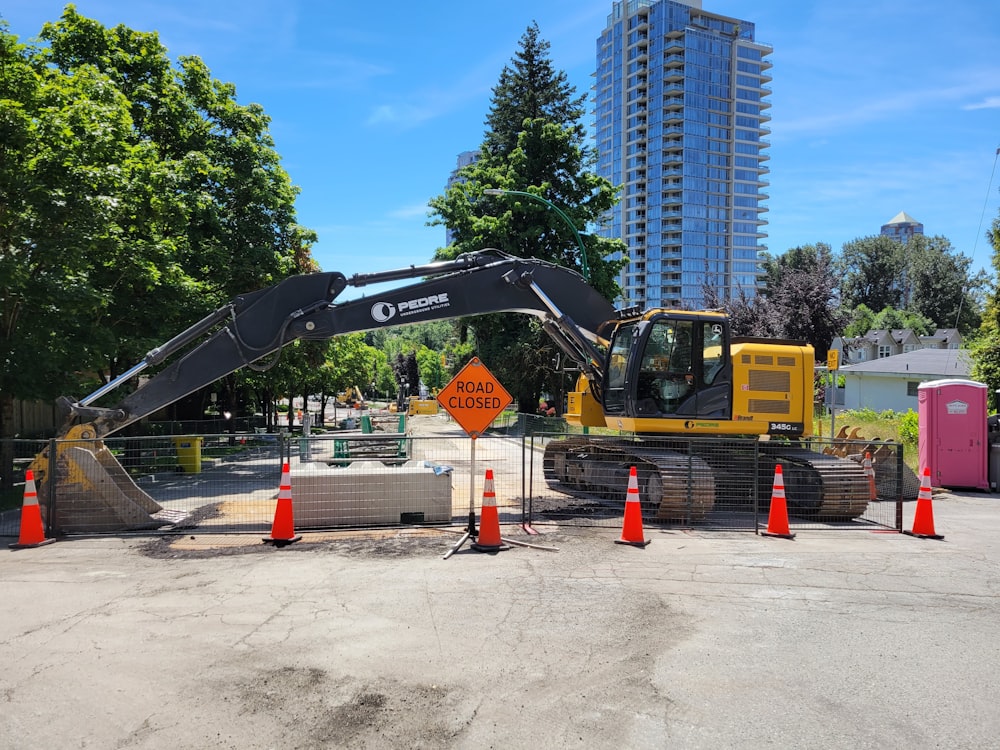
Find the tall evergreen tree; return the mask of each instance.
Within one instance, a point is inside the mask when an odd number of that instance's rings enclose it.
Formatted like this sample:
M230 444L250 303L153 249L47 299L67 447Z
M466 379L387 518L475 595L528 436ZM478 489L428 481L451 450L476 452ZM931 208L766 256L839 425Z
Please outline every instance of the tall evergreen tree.
M522 37L512 65L505 67L494 90L479 160L461 171L459 180L442 195L431 200L431 225L445 225L451 232L453 243L437 252L439 260L492 246L517 257L535 257L588 273L590 283L610 300L619 295L616 279L623 262L607 260L612 253L625 251L622 242L580 233L603 216L617 201L617 189L594 173L595 155L585 144L585 131L580 121L585 112L584 101L567 82L565 73L555 71L548 57L549 43L539 38L538 26L532 23ZM475 333L480 357L493 369L524 410L534 409L541 391L561 392L561 378L551 371L555 352L534 319L519 325L508 315L479 316L467 322ZM537 194L538 199L512 194L487 197L483 191L490 188Z
M512 61L512 66L505 66L493 91L493 99L486 121L487 131L482 148L482 154L501 159L509 157L518 146L518 136L523 129L525 120L543 120L572 130L575 140L582 141L585 133L580 120L585 114L585 95L576 96L574 87L569 84L565 73L554 69L549 58L550 44L540 38L537 23L532 23L520 40L520 46Z

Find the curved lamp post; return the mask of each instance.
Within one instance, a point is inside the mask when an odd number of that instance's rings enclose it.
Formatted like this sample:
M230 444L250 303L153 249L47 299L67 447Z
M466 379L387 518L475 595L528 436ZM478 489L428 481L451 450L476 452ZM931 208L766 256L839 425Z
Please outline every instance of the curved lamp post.
M569 226L573 233L581 254L581 268L584 279L589 282L589 265L587 259L586 250L580 233L567 215L554 204L548 200L536 194L523 191L513 190L487 188L483 192L488 195L515 195L527 197L537 201L545 205L555 211L564 222Z

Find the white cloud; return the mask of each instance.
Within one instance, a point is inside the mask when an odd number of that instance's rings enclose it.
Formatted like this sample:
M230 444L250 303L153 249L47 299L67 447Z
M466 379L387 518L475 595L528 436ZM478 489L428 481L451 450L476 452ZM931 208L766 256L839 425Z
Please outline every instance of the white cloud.
M395 219L401 219L426 218L429 208L426 202L421 204L415 204L407 206L403 206L389 212L388 216Z
M405 104L385 104L375 107L367 119L365 124L372 125L395 124L408 127L432 118L437 114L429 108L403 103Z
M969 110L1000 108L1000 96L989 96L982 100L981 102L973 104L965 105L962 109Z

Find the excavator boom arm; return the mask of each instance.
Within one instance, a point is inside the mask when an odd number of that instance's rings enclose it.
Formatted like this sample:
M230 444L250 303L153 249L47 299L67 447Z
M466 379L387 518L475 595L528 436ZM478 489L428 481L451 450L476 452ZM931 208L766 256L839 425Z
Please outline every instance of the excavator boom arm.
M381 328L497 312L519 312L542 318L545 329L563 351L577 362L594 383L600 381L602 365L597 345L602 325L615 317L614 307L574 271L539 260L515 258L490 249L449 261L351 277L335 272L294 276L265 289L238 297L149 354L126 374L131 376L206 336L114 407L106 410L88 405L122 383L122 377L79 402L61 401L71 417L92 421L99 436L107 435L245 366L267 369L253 363L274 356L285 345L298 339L325 340L335 336ZM346 287L425 277L417 283L338 304L335 300Z

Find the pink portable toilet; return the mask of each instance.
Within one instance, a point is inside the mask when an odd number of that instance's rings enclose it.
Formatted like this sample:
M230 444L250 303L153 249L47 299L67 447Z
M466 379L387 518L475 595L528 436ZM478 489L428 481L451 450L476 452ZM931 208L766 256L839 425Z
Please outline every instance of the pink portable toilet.
M944 379L922 383L918 387L918 453L921 471L925 467L930 469L932 485L938 487L988 489L987 385L975 381L959 379Z

